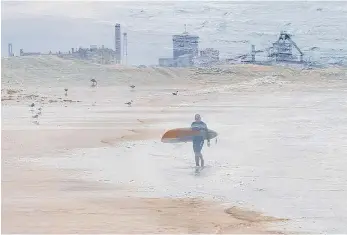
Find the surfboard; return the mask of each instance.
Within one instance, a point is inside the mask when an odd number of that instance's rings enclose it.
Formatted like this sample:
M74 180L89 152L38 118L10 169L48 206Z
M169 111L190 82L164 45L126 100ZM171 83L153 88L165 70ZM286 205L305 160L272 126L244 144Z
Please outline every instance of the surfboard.
M194 136L203 136L203 137L205 141L208 137L201 131L194 130L190 128L175 128L177 129L172 129L165 132L161 139L162 143L177 143L188 142L192 142ZM212 139L218 136L218 134L215 130L208 129L208 135L209 139Z

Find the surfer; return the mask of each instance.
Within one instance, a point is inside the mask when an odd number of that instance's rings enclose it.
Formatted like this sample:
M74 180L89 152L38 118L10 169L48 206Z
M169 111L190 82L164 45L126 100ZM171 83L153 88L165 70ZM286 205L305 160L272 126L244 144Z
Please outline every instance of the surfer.
M201 160L201 167L205 166L204 165L204 160L201 151L204 144L204 136L202 135L198 135L193 137L193 150L194 150L196 166L200 166L199 161L200 158ZM208 137L208 133L207 125L203 122L201 120L201 116L198 114L196 114L195 117L195 121L191 124L191 128L194 130L203 131L204 134L207 135L206 137L207 141L207 146L210 146L210 141Z

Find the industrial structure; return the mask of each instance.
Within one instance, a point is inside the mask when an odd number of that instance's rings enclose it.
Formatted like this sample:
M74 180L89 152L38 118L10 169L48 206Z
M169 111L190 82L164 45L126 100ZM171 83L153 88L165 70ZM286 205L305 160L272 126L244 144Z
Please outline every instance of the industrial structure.
M72 50L67 53L62 53L58 52L57 56L62 58L69 59L76 59L87 60L100 64L110 64L115 62L115 58L113 49L105 48L102 44L101 48L99 48L95 45L91 45L90 48L83 48L81 47L77 49L72 48L70 49Z
M124 64L127 64L127 57L128 53L127 42L127 33L125 33L127 32L123 33L123 52Z
M159 58L159 66L168 67L189 67L196 66L206 67L220 64L220 52L213 48L206 48L199 51L199 36L190 34L185 29L184 33L172 35L172 57L168 58ZM61 58L72 59L90 60L96 63L105 64L127 64L128 56L128 36L126 32L121 33L121 25L117 23L114 27L114 50L103 46L99 47L93 44L88 48L79 47L78 49L74 48L67 52L44 53L38 52L25 52L21 48L19 56L55 55ZM285 62L284 63L304 64L303 58L304 54L292 39L290 34L281 30L279 37L269 48L262 50L256 50L255 45L251 45L251 52L247 54L243 54L235 57L224 60L229 63L237 63L241 61L241 63L270 64ZM14 56L12 43L8 43L8 57ZM264 53L263 61L256 61L256 55L259 53Z
M284 31L281 31L278 40L272 44L272 46L264 50L256 50L254 45L251 46L251 53L242 55L232 58L227 59L228 62L236 61L240 58L242 63L254 63L261 64L284 63L289 63L298 64L305 63L303 60L303 53L297 45L291 38L290 34ZM256 61L255 57L257 53L262 53L267 52L266 56L267 60L263 61ZM293 47L296 49L297 53L293 53ZM295 55L298 54L298 56ZM299 60L298 58L299 55Z
M12 43L9 43L8 46L8 56L10 57L14 56L12 49Z
M202 66L204 67L212 65L218 63L220 59L219 56L219 51L215 49L211 48L207 48L205 49L200 51L200 56L194 59L194 65L198 66Z
M199 57L199 36L189 34L186 30L185 26L185 31L181 34L173 35L172 40L173 58L159 58L159 66L168 67L190 67L195 65L199 66L206 65L219 61L219 51L209 48L201 51Z
M233 61L240 59L241 59L242 64L243 63L254 63L256 62L255 57L257 53L261 53L265 51L261 50L255 50L255 45L251 45L251 51L250 55L248 54L241 55L236 57L236 58L231 59L227 59L228 62ZM248 57L251 56L251 58Z
M120 24L116 24L115 27L115 62L118 64L122 63L121 62L121 31Z
M121 29L120 24L116 24L114 34L114 49L106 48L103 44L100 48L96 45L92 45L88 48L79 47L78 49L74 48L67 52L60 52L60 51L52 53L51 50L49 53L33 52L25 52L21 48L19 55L22 56L28 56L51 55L55 55L61 58L68 59L76 59L87 60L91 61L95 63L106 64L110 64L114 63L118 64L122 63L121 33ZM127 49L127 34L125 31L123 34L124 46L123 48L125 61L123 62L127 63L128 50ZM12 49L12 45L10 42L8 45L8 52L9 56L14 56Z
M175 67L175 62L173 58L159 58L159 66L164 67Z
M283 31L282 31L277 41L273 43L273 46L269 48L269 52L268 57L276 61L289 61L289 62L297 60L297 57L293 55L292 48L295 47L295 48L299 54L300 57L299 62L303 62L303 53L293 40L291 39L291 35Z
M199 37L195 35L191 35L186 32L186 31L183 33L178 35L174 35L172 36L173 48L173 58L176 59L180 56L184 55L189 54L193 56L198 56L199 50L198 52Z
M24 52L24 50L22 49L20 49L20 56L35 56L44 55L40 52ZM48 54L53 54L51 52Z
M189 67L193 65L193 58L198 56L199 51L198 48L199 41L199 37L195 35L190 35L186 30L186 25L185 27L185 31L181 34L173 35L172 37L173 53L173 57L171 58L160 58L159 61L159 66L168 67Z
M206 58L205 57L213 61L219 61L219 51L212 48L207 48L204 50L200 51L200 57Z

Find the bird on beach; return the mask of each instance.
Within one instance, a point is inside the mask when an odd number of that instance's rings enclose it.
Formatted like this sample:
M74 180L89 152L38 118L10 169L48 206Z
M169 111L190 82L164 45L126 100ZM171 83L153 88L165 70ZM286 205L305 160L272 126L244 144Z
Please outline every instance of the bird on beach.
M33 103L29 105L30 109L30 110L33 114L34 110L35 104Z
M92 83L92 87L96 86L97 84L97 82L94 78L90 80Z
M131 105L133 101L132 99L131 101L124 103L127 104L128 106L132 106Z
M178 91L172 93L173 95L177 95L178 93Z
M34 118L38 118L39 114L35 114L37 115L31 116Z
M65 88L64 90L65 92L65 96L67 96L68 88Z

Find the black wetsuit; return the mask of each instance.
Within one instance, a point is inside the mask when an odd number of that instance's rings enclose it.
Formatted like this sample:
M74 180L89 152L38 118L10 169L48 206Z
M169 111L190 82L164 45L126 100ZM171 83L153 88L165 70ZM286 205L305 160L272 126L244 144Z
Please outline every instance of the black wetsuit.
M208 132L207 131L207 126L204 122L200 121L196 121L191 124L191 128L194 130L198 130L202 132L201 135L194 136L193 139L193 149L195 154L195 158L196 166L199 166L199 159L201 159L201 166L204 166L204 161L203 157L201 153L202 148L204 144L204 131Z

